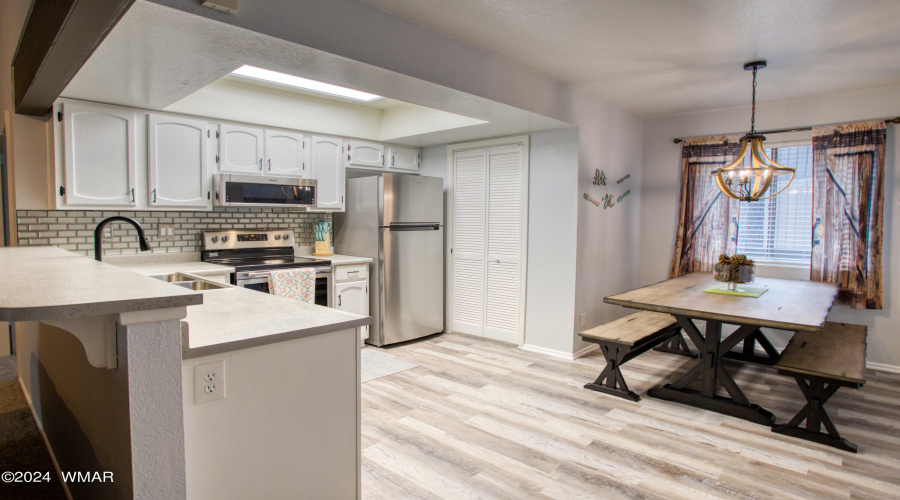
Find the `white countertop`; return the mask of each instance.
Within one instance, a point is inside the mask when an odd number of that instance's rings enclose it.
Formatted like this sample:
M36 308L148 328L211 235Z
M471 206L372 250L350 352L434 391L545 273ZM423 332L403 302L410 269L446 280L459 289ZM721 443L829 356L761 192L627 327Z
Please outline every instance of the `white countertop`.
M335 331L359 327L371 324L371 317L353 314L326 307L286 299L244 288L230 286L222 289L204 291L204 302L201 306L188 308L188 313L183 322L182 334L183 338L182 347L184 359L221 353Z
M222 289L203 291L203 305L187 308L187 316L182 322L182 358L187 359L227 352L372 324L371 318L316 305L307 304L239 287L228 286ZM185 262L183 258L176 258L169 262L157 258L151 263L126 259L118 261L121 268L147 275L179 272L199 276L210 276L233 272L235 268L199 261ZM370 258L336 255L331 257L316 257L331 261L333 265L356 264L371 262ZM310 257L309 252L296 254Z
M0 249L0 321L33 321L90 316L195 305L203 302L203 294L150 278L55 247L9 247Z
M295 256L310 257L330 261L332 265L347 265L369 263L373 261L373 258L335 254L332 256L318 256L312 255L310 247L295 247Z
M139 264L120 264L119 267L147 275L175 273L188 273L200 276L209 276L234 273L234 267L199 261L191 262L155 263L149 264L145 263Z

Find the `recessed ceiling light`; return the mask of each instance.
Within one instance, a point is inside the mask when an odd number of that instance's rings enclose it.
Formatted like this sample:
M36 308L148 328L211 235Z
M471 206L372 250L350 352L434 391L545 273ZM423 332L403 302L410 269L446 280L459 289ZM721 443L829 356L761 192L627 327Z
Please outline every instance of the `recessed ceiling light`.
M371 102L384 97L343 87L264 69L251 66L245 65L230 73L239 76L282 85L338 96L365 102Z

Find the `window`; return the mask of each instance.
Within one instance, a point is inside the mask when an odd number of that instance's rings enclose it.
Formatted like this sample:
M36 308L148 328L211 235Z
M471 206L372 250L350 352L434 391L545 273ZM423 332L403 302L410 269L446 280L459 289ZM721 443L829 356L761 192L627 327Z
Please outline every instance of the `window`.
M785 191L773 198L740 203L738 226L737 252L762 263L775 263L799 265L809 265L811 252L812 214L812 146L808 144L773 147L765 152L778 164L796 169L794 179ZM788 180L790 176L776 176L770 188L771 192L777 192Z

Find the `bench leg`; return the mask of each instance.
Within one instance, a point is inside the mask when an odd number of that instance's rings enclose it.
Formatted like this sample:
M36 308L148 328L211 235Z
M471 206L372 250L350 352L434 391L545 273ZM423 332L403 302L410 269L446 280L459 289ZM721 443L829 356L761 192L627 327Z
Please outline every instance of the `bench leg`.
M681 330L679 326L676 334L659 346L653 349L657 351L681 355L696 358L697 354L693 353L688 346Z
M609 394L631 400L636 402L641 399L637 394L629 390L620 368L623 359L628 352L629 348L609 343L599 343L602 352L608 364L595 381L596 382L586 384L584 388Z
M854 453L858 453L858 447L841 436L823 407L829 398L836 393L840 385L816 378L811 379L808 384L803 378L795 377L800 388L807 400L807 404L796 414L790 422L773 426L772 431L777 433L791 436L823 444ZM828 432L820 432L823 424ZM805 419L806 423L805 428L799 426Z

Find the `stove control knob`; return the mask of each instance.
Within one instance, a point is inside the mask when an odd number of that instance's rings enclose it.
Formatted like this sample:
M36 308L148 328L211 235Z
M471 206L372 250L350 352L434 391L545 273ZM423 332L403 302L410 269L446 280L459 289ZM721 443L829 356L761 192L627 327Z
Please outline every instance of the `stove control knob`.
M211 242L214 243L218 242L219 239L218 236L214 236L211 238Z
M221 241L224 243L228 241L229 237L229 236L226 235L221 237Z
M283 233L283 239L286 240L290 239L290 235L289 233L285 233L284 235Z
M281 239L281 235L276 234L274 238L276 239L274 240L279 240Z

